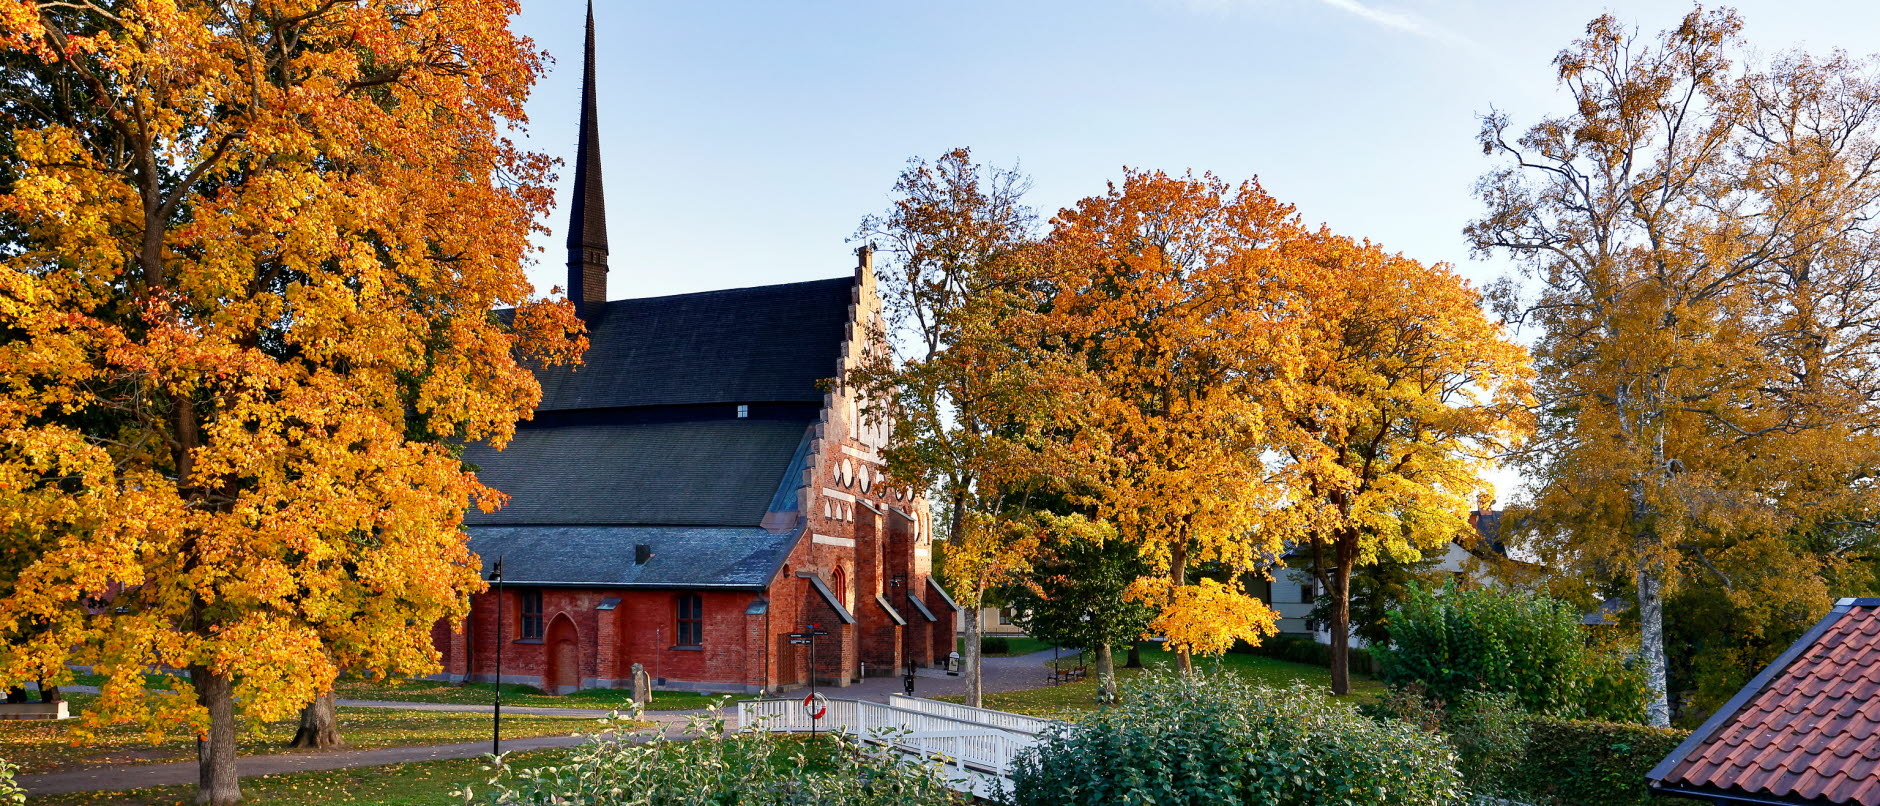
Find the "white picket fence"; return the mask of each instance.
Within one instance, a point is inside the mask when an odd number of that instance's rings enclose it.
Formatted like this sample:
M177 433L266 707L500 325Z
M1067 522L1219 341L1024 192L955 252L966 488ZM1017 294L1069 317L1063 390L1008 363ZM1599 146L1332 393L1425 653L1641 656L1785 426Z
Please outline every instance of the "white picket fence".
M924 699L895 696L892 704L832 698L826 700L827 713L813 723L817 731L842 732L863 741L890 746L914 758L937 760L946 765L955 789L984 798L992 797L1006 785L1013 761L1019 752L1033 745L1052 721ZM763 729L782 732L811 732L813 722L798 699L762 699L739 702L739 725L744 729Z

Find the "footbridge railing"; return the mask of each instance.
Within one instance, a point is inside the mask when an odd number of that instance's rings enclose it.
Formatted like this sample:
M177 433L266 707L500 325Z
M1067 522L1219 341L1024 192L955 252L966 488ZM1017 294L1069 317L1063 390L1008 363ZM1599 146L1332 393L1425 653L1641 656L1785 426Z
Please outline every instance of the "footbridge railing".
M1007 784L1013 761L1020 752L1036 743L1040 733L1054 723L1044 719L917 698L894 696L891 703L829 698L821 719L812 719L799 699L748 700L738 703L740 728L790 732L841 732L862 741L889 746L914 758L939 760L948 766L956 788L980 797L991 797Z

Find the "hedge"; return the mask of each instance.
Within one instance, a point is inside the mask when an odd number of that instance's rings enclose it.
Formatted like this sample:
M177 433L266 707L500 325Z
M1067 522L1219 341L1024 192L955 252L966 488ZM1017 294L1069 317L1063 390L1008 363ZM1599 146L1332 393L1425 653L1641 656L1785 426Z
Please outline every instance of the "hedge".
M1310 636L1291 634L1280 634L1269 637L1256 646L1239 641L1231 651L1240 654L1248 654L1329 668L1331 647ZM1378 665L1372 654L1365 649L1351 648L1349 658L1349 669L1354 672L1375 675L1378 671Z
M1689 731L1626 724L1533 717L1528 722L1529 733L1524 757L1513 774L1511 783L1533 802L1577 806L1662 806L1650 797L1644 776L1690 735Z

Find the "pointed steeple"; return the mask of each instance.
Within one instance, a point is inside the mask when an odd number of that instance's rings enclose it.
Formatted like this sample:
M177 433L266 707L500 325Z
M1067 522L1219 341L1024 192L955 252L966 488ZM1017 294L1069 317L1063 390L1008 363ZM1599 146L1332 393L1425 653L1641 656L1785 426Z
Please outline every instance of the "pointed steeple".
M588 0L581 116L570 222L567 241L569 278L567 293L584 319L597 315L608 297L606 287L608 250L601 160L599 147L595 69L595 30L592 0Z

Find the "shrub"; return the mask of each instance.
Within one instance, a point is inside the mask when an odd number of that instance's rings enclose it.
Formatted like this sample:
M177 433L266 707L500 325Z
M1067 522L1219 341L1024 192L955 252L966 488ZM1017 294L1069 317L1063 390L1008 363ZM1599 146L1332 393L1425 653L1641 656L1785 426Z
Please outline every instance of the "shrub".
M982 637L981 648L982 654L991 655L1002 655L1011 653L1011 643L1008 638L1000 636Z
M1688 731L1635 725L1537 717L1530 720L1524 758L1510 779L1514 788L1528 801L1569 806L1644 806L1663 802L1650 797L1644 776L1690 735Z
M25 791L16 783L15 776L19 768L10 762L0 758L0 803L11 804L25 804L27 799Z
M1229 674L1151 672L1136 679L1120 705L1097 712L1084 723L1055 728L1015 761L1012 777L1014 801L1020 806L1068 806L1099 802L1125 804L1243 804L1247 806L1314 806L1318 804L1447 806L1465 802L1454 756L1442 740L1402 723L1367 719L1352 706L1331 700L1313 686L1278 689L1251 684Z
M1491 795L1514 795L1518 793L1516 778L1526 760L1530 730L1528 715L1521 711L1509 694L1470 692L1461 696L1447 712L1444 727L1459 757L1458 768L1474 793Z
M949 789L938 767L908 762L891 750L860 744L835 733L816 743L789 740L764 730L742 733L728 729L717 705L691 720L688 731L695 739L668 741L659 728L635 731L616 726L574 749L567 763L519 771L498 763L488 791L479 793L468 787L459 793L464 803L494 806L577 803L589 806L675 806L709 803L719 806L780 806L800 804L838 804L842 806L932 806L967 803L967 798Z
M1630 719L1643 712L1645 691L1641 677L1609 651L1590 649L1576 610L1566 602L1537 594L1493 588L1464 589L1452 585L1438 592L1416 588L1387 621L1392 645L1379 653L1382 678L1391 683L1419 682L1436 698L1451 703L1466 692L1507 693L1525 711L1556 716Z

